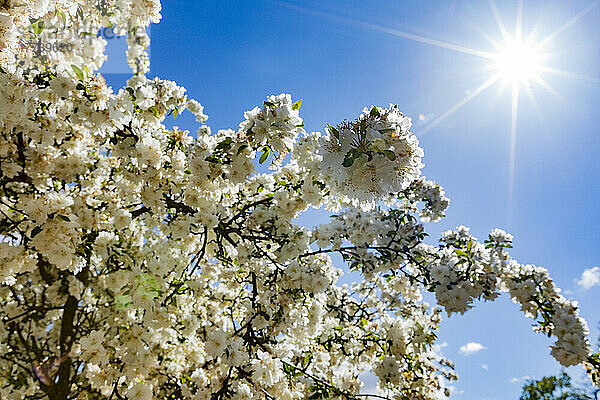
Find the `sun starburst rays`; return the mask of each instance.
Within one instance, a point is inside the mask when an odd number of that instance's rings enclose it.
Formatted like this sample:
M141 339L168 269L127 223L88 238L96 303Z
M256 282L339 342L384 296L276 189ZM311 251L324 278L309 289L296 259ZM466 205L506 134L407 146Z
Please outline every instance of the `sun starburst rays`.
M494 50L490 51L482 51L458 45L448 46L438 46L452 50L455 46L460 48L460 52L475 55L491 61L487 67L494 75L472 92L460 100L426 125L420 131L418 135L422 136L494 84L501 83L502 87L511 86L511 96L510 133L508 198L509 215L511 211L515 177L517 133L520 93L524 89L534 107L539 118L543 121L542 114L538 103L530 88L535 83L564 103L565 99L544 79L543 74L556 75L593 83L600 83L597 79L563 70L547 65L548 60L555 54L544 48L555 38L580 19L599 4L600 0L596 1L585 8L544 38L536 41L536 31L532 30L525 38L523 34L523 0L518 1L515 29L512 35L507 28L493 0L491 0L490 5L496 24L501 36L501 41L494 40L488 33L480 32L481 36L488 41ZM437 45L431 41L419 40L420 42ZM405 33L403 37L410 38Z
M542 48L561 33L567 29L593 9L600 4L600 0L597 0L589 5L583 9L573 17L551 33L543 39L537 43L537 47Z
M518 109L520 89L519 82L512 82L511 109L510 139L510 150L509 173L509 190L508 201L509 213L511 212L514 187L514 182L516 162L516 151L517 129Z
M451 107L442 114L423 127L419 133L420 137L424 134L440 123L466 104L478 96L488 88L490 87L500 80L501 77L498 73L490 78Z
M419 35L384 26L350 18L309 9L280 0L271 0L274 2L294 10L381 32L397 37L485 59L489 64L484 68L490 71L491 77L441 114L421 127L417 135L422 136L471 101L496 84L501 84L501 90L509 86L511 89L510 139L509 182L509 211L514 189L516 155L517 127L520 95L521 89L526 92L538 115L543 123L542 113L532 90L532 84L538 85L564 103L565 99L544 79L544 75L554 75L583 81L596 84L600 83L597 79L552 67L548 63L551 58L555 58L557 53L546 48L553 40L600 4L600 0L595 1L584 8L545 37L538 39L536 29L532 29L525 38L523 31L523 0L518 0L515 28L513 33L509 32L494 1L490 0L490 6L497 28L500 33L500 40L494 39L492 35L475 28L490 45L491 50L482 50Z

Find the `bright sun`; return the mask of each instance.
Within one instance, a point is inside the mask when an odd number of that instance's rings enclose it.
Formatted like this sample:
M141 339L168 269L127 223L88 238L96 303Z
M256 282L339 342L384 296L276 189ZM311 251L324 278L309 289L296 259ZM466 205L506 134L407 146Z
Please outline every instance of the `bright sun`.
M600 0L594 1L543 38L538 38L536 29L523 36L523 0L518 0L516 20L513 33L509 33L495 4L495 0L490 0L490 6L502 38L497 40L480 29L481 34L490 44L492 48L486 51L423 36L359 20L352 20L335 14L330 17L402 38L478 57L486 61L483 70L492 71L490 78L474 89L466 91L466 96L420 128L418 135L422 136L490 87L499 84L501 91L509 86L511 95L510 132L509 191L509 203L512 196L515 168L518 112L521 93L525 93L540 116L542 115L535 95L539 90L532 90L534 86L542 88L559 99L565 101L544 78L549 74L597 83L594 78L558 69L547 64L556 52L549 52L548 45L559 35L600 4ZM328 15L284 2L288 7L319 15ZM426 119L423 114L423 118L419 117L422 122Z
M499 49L498 53L493 56L493 65L500 77L514 84L527 84L533 79L537 78L540 71L542 58L535 46L519 40L507 40L504 47Z

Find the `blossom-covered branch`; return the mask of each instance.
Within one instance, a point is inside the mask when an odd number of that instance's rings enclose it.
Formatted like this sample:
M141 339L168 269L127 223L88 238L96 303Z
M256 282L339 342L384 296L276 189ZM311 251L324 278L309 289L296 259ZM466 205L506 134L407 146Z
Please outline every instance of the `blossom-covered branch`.
M146 77L149 68L147 24L161 20L158 0L48 1L0 1L0 361L0 399L277 399L365 399L361 375L372 371L378 378L379 399L436 399L448 395L448 381L456 379L451 362L439 355L434 344L442 314L465 313L477 299L491 300L506 291L528 316L537 319L537 330L557 339L550 352L564 366L584 364L597 383L600 358L590 347L586 322L579 316L576 304L562 297L544 268L519 264L507 254L513 238L497 228L481 243L464 226L445 233L437 244L428 243L424 224L442 219L450 202L439 185L421 176L423 152L411 130L411 120L395 107L366 107L356 120L327 126L325 133L305 131L299 112L302 103L285 94L269 96L261 106L246 112L238 128L212 132L202 106L174 82ZM115 93L97 72L105 59L103 38L89 34L105 27L127 37L131 79ZM296 217L314 207L337 213L313 229L298 225ZM195 134L163 123L188 109L200 124ZM359 272L362 278L350 286L337 283L343 272L332 264L332 254L340 254L349 269ZM68 51L41 52L23 42L55 43L69 41ZM423 291L434 292L438 305L432 308L422 301ZM269 164L268 173L257 173L258 164Z

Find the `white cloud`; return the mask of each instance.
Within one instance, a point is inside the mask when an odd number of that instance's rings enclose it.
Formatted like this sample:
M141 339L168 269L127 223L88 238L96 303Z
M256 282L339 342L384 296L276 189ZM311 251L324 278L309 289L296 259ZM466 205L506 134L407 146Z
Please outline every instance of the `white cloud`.
M585 270L582 274L580 279L576 283L585 290L597 285L600 285L600 267L596 266Z
M464 390L459 389L452 385L448 385L450 386L447 386L448 390L449 390L451 395L460 395L464 394ZM445 395L444 398L446 398Z
M476 353L483 350L487 349L486 347L479 343L475 342L469 342L464 345L460 347L459 352L460 353L466 356Z
M510 382L513 383L518 383L523 382L531 378L527 375L524 376L520 377L514 377L510 379Z
M448 343L446 342L441 342L443 343L435 344L433 347L433 351L437 353L442 353L442 349L443 349L448 346Z
M489 368L487 364L481 364L481 368L487 371L488 371Z

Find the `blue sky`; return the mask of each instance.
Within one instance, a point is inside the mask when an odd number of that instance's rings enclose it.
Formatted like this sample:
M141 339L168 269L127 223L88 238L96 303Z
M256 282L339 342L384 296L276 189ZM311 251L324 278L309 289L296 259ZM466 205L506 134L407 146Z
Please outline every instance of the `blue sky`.
M205 106L212 129L236 128L245 111L261 104L266 95L286 92L303 101L301 112L307 130L323 131L325 124L355 118L364 106L397 103L404 112L413 116L414 129L425 151L425 175L444 186L452 201L446 220L427 227L435 239L441 231L462 224L469 226L480 239L497 226L515 235L513 254L520 262L548 267L555 281L573 298L578 300L596 341L600 316L600 285L584 289L575 283L585 270L600 265L600 167L597 158L600 153L600 4L587 0L542 1L528 0L523 4L522 27L525 36L535 29L538 41L563 27L543 48L552 54L543 64L565 73L540 73L545 83L533 82L520 88L514 150L514 180L510 183L512 93L508 84L495 83L445 118L439 119L492 76L489 59L408 38L406 33L484 51L494 51L486 36L501 42L501 34L489 1L312 1L295 2L263 1L163 1L163 22L151 28L151 75L176 81ZM559 365L549 357L549 339L532 333L531 324L506 297L493 303L479 304L472 312L443 322L439 340L448 344L442 351L455 361L459 378L456 399L518 399L523 375L534 378L560 371ZM108 73L123 71L119 41L111 40L110 63L104 69L108 83L119 88L128 76ZM518 1L496 1L497 12L510 33L516 28ZM459 348L469 342L478 342L486 348L469 355L461 354ZM174 122L195 131L191 118L182 115ZM578 376L582 370L571 369Z

